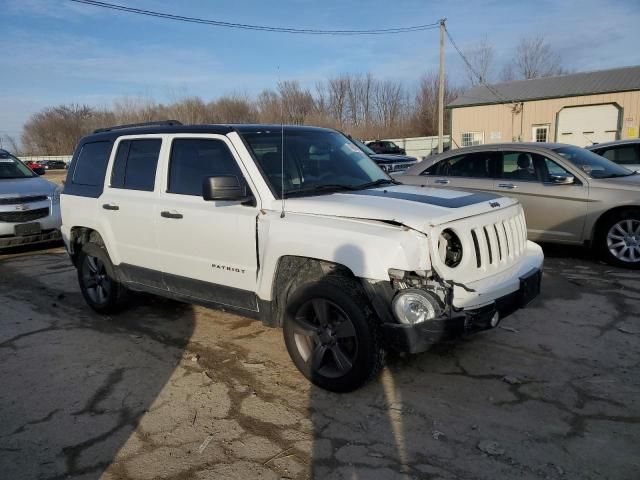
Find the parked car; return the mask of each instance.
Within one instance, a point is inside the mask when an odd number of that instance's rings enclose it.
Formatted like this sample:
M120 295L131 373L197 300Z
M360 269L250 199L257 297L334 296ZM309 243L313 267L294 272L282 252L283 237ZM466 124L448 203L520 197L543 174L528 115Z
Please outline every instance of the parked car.
M103 314L122 308L128 290L145 291L194 303L221 307L277 327L282 325L286 347L295 365L310 381L332 391L353 391L380 371L386 349L421 352L435 342L470 330L494 327L506 311L526 305L539 291L543 258L540 247L527 240L522 209L517 201L491 194L478 194L398 185L345 136L334 130L310 127L270 125L188 125L165 123L104 129L82 139L76 149L62 194L63 238L77 270L81 292L90 307ZM490 256L473 248L472 230L501 223L510 224L510 235L492 239L495 253L501 247L505 254Z
M631 170L640 171L640 139L632 139L596 144L585 148Z
M0 150L0 249L22 245L49 242L61 239L60 232L61 220L59 203L60 195L60 188L40 177L17 158L5 150Z
M640 175L582 148L563 144L543 143L514 143L485 145L463 148L438 155L409 169L398 179L407 184L452 188L504 194L519 200L525 211L529 236L532 240L569 244L589 244L595 247L609 263L624 267L640 268ZM480 231L479 242L484 237Z
M381 154L394 154L405 155L406 151L391 141L381 140L371 141L365 144L376 153Z
M48 170L59 169L66 169L66 162L57 160L47 160L39 162L41 166Z
M29 161L24 164L35 173L38 175L44 175L46 171L46 170L39 162L33 161Z
M384 171L388 173L395 173L402 172L417 162L417 158L405 155L379 154L375 153L374 151L358 140L352 139L353 142L359 147Z

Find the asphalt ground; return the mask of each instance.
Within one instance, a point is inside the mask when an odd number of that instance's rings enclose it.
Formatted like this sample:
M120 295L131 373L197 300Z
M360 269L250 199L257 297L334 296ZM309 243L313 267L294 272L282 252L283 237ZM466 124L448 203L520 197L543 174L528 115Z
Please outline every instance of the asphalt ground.
M355 393L337 395L313 387L294 368L285 349L281 331L235 315L144 295L136 296L128 311L109 317L98 316L86 306L79 291L74 269L60 247L41 250L23 249L0 257L0 479L274 479L278 478L361 479L639 479L640 473L640 273L610 267L591 260L588 251L547 247L542 295L532 305L504 319L498 328L440 346L420 355L392 357L380 378Z

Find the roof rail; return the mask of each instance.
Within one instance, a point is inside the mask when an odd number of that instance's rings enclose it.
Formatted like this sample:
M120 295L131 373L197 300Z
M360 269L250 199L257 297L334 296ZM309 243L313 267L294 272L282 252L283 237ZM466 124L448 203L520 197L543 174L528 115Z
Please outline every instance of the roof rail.
M139 123L119 125L114 126L110 127L96 129L93 133L99 133L122 129L131 128L151 126L169 126L182 125L181 121L175 120L164 120L160 121L156 121Z

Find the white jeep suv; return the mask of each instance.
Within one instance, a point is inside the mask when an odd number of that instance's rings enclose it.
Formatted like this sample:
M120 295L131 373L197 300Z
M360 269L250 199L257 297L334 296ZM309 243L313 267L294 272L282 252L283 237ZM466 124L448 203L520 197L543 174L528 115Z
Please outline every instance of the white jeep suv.
M527 240L523 211L517 201L489 194L398 185L341 132L322 128L270 125L184 125L170 121L99 130L81 140L75 152L61 199L64 241L78 272L83 297L95 311L106 313L123 307L127 291L144 291L208 306L219 306L262 321L269 326L283 326L285 344L295 365L312 383L335 392L356 389L380 371L387 348L416 353L443 339L496 325L503 315L526 304L539 293L543 256L540 247Z

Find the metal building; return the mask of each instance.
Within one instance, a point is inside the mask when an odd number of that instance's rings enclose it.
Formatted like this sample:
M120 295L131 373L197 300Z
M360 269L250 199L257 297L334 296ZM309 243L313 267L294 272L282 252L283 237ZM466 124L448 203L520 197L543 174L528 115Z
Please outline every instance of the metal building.
M583 146L620 139L638 138L640 126L640 66L628 67L501 83L489 86L475 86L447 106L451 113L453 146L458 147L482 144L521 141L559 142Z

